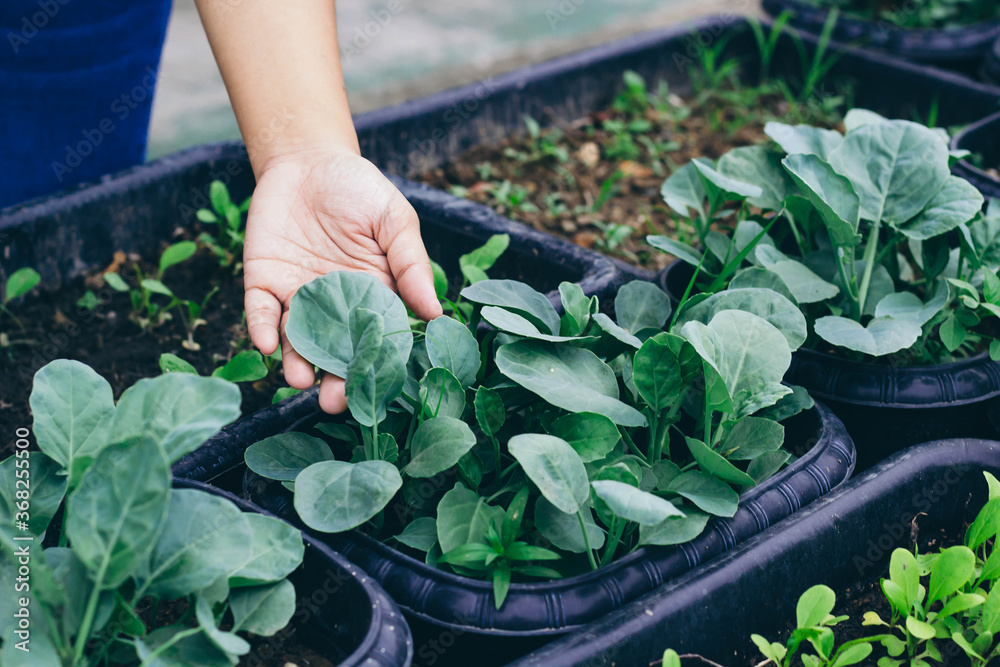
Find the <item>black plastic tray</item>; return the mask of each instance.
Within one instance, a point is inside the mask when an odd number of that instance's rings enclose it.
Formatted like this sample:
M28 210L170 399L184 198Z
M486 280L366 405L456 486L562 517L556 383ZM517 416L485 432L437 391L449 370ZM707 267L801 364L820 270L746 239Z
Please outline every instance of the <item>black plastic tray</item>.
M297 607L294 619L297 640L316 650L340 667L409 667L415 651L412 636L400 610L372 578L327 545L303 533L306 548L303 563L289 578L296 587ZM229 500L246 512L267 513L256 505L218 488L192 480L175 479L174 487L197 489ZM281 640L278 636L270 648L280 650Z
M929 534L942 527L963 525L986 501L986 484L981 472L1000 472L1000 443L980 440L952 440L926 444L903 451L705 567L667 585L573 635L553 643L515 663L509 667L561 667L573 665L657 665L665 648L702 655L728 667L743 667L763 660L749 639L753 632L777 641L794 621L798 596L812 585L826 584L836 591L876 580L887 571L892 549L909 547L912 521Z
M792 363L784 379L789 383L804 387L813 397L826 403L844 423L856 447L859 470L863 470L905 447L934 440L960 437L983 438L994 437L998 430L989 418L989 408L1000 400L1000 365L984 355L948 364L909 367L851 361L826 353L802 349L793 353ZM657 282L677 304L677 295L682 294L694 270L689 265L677 260L660 273Z
M1000 166L1000 113L995 113L965 128L952 138L952 149L964 149L980 156L986 165ZM968 160L962 160L953 167L953 172L972 183L986 198L1000 198L1000 180L978 167Z

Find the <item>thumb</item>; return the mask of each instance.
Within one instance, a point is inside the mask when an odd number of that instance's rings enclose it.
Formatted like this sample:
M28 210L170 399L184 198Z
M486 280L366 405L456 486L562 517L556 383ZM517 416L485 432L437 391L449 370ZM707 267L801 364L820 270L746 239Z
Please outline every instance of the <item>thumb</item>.
M273 354L278 347L280 341L278 328L282 311L281 303L274 295L258 287L252 287L245 293L245 305L247 329L252 342L264 355Z
M428 321L442 315L442 309L436 295L430 262L420 235L419 220L412 206L399 195L402 203L394 207L391 219L379 230L382 237L376 239L385 254L399 294L408 307L421 319Z

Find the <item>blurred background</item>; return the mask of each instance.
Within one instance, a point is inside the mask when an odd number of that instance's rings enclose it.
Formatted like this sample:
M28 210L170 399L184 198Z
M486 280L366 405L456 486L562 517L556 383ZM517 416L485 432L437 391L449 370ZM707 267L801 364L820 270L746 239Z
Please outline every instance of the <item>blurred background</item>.
M396 14L389 12L390 0L340 0L337 5L339 39L348 94L355 114L502 73L620 37L709 14L759 12L759 4L743 0L395 0ZM149 138L148 160L199 143L239 138L239 131L193 0L174 0L158 79Z

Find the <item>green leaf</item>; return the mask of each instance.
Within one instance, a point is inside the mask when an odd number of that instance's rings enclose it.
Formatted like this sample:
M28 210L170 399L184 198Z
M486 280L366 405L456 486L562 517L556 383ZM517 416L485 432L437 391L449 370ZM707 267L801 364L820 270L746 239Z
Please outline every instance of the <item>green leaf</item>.
M394 537L395 540L411 548L424 552L428 552L437 542L437 531L435 518L431 517L420 517L407 524L403 531Z
M505 564L495 567L492 571L492 579L495 602L495 607L498 611L502 607L509 589L511 578L510 568Z
M136 640L136 650L145 667L232 667L231 657L216 645L203 631L174 641L174 636L181 632L189 632L187 627L172 625L152 632L148 637ZM168 643L171 644L154 657L151 657L154 651Z
M661 523L671 516L685 516L672 503L651 493L643 491L629 484L611 480L597 480L591 482L591 486L598 498L605 502L615 515L628 521L632 521L642 525L653 526Z
M932 568L927 593L927 604L930 605L939 600L943 600L961 589L968 583L975 580L976 557L972 550L964 546L954 546L941 551Z
M108 441L118 441L142 434L150 437L160 444L171 463L197 448L226 425L240 417L241 393L238 386L222 379L201 377L183 373L169 373L158 377L140 380L122 394L110 422Z
M214 370L212 375L232 382L254 382L268 376L268 371L260 352L256 350L246 350L237 354L223 366Z
M538 395L552 405L574 412L592 412L604 415L617 424L627 426L643 426L647 422L641 413L619 400L618 382L613 370L592 352L584 349L549 344L539 341L523 340L501 346L496 355L496 363L501 373L521 386Z
M403 472L412 477L431 477L452 467L476 444L476 439L470 428L462 421L452 417L443 416L429 419L423 422L414 433L410 448L411 460Z
M195 489L177 489L171 493L167 518L144 567L141 579L148 587L150 594L168 599L183 597L209 586L227 571L229 563L240 558L251 538L249 525L241 510L228 500Z
M864 660L873 652L873 646L869 643L862 643L844 647L835 654L835 658L830 667L844 667L861 663Z
M673 327L678 330L690 321L698 321L707 325L718 313L728 310L738 310L748 312L763 318L777 328L786 339L791 350L797 349L805 342L807 335L807 327L805 318L796 304L772 289L762 288L731 288L713 295L688 308L681 310Z
M447 298L448 286L448 280L447 275L443 268L436 262L434 260L430 260L436 297L440 300Z
M214 180L210 183L209 192L209 197L212 207L219 215L223 215L225 211L232 203L230 197L227 187L222 181Z
M662 236L646 236L647 243L653 247L674 256L683 261L693 266L697 266L702 262L703 254L698 250L689 245L668 237Z
M466 272L466 267L473 267L481 272L488 271L505 251L509 245L510 237L505 234L498 234L490 237L484 245L467 254L459 256L459 266L465 276L473 283L478 281L471 279Z
M173 298L174 296L173 292L164 284L161 281L153 279L144 279L140 281L140 286L145 290L151 293Z
M290 524L273 517L252 513L245 513L244 517L250 530L249 542L244 545L239 557L231 560L227 565L226 577L230 586L234 588L267 584L283 579L293 572L302 562L305 548L299 530Z
M115 272L105 272L103 276L107 285L116 291L121 292L129 292L130 290L129 286L119 274Z
M560 297L564 312L561 322L561 333L565 335L574 336L580 335L585 331L590 320L591 312L591 301L580 286L574 283L562 282L559 286Z
M597 311L591 317L591 333L599 333L601 337L601 355L607 358L611 358L625 349L629 347L636 349L640 348L642 344L641 340L618 325L605 314ZM576 341L588 341L588 338L577 338Z
M433 366L447 369L459 380L464 388L469 388L474 384L481 364L481 358L478 344L470 329L453 318L441 316L429 322L426 329L426 346L428 358Z
M742 201L747 198L754 198L762 196L763 192L761 187L732 178L721 173L712 166L708 160L702 158L693 160L692 162L701 180L702 185L708 197L710 203L717 205L722 202L735 201Z
M702 358L721 378L732 400L736 416L742 417L772 405L791 391L780 383L791 361L791 353L786 339L779 329L758 315L736 310L726 310L716 314L707 325L693 321L682 326L681 335L691 343Z
M364 461L353 464L339 461L326 461L310 465L295 478L294 508L305 524L316 530L331 533L339 533L361 525L373 517L385 507L402 485L402 479L394 464L383 461Z
M532 321L514 312L493 306L484 306L481 311L483 319L489 324L502 331L527 338L553 342L567 342L582 339L564 336L550 335L539 330Z
M859 219L862 209L860 199L851 181L835 171L833 166L814 154L799 154L786 157L783 161L784 166L810 203L814 206L825 226L835 247L847 249L852 248L861 242L861 237L858 233Z
M461 292L461 296L471 302L485 306L494 306L508 310L531 321L542 333L556 335L560 331L559 317L554 308L545 296L523 283L511 280L486 280L467 287Z
M582 461L586 463L603 459L610 454L621 438L618 428L611 420L604 416L594 413L581 412L562 416L554 421L548 428L550 434L568 443L579 455Z
M689 449L702 471L731 484L746 486L755 486L754 479L728 461L721 455L713 450L701 441L687 436L685 440Z
M93 576L103 572L100 586L113 589L133 575L153 546L166 518L171 493L169 464L157 442L152 437L138 437L113 444L104 448L81 478L78 487L68 496L66 508L66 532L74 551Z
M405 357L400 356L400 351L388 336L384 336L384 325L382 315L360 306L353 309L349 316L349 326L355 354L348 365L345 380L348 407L354 419L364 426L371 427L385 419L388 405L401 393L407 377Z
M195 254L198 245L193 241L181 241L166 248L162 254L159 261L159 270L158 275L162 276L167 269L188 259Z
M829 155L830 165L849 179L860 200L861 217L870 221L884 220L891 225L901 225L917 215L939 191L949 177L948 148L933 131L919 124L907 121L895 120L881 123L864 125L848 132L840 146Z
M376 278L368 273L343 271L329 273L299 288L291 300L286 327L286 334L294 349L307 360L338 377L346 378L348 366L355 357L354 340L346 333L351 331L350 322L352 311L359 306L383 316L385 339L394 345L400 359L408 360L413 340L405 307L398 296Z
M836 603L836 596L832 589L824 585L816 585L805 591L800 597L797 603L796 612L797 628L808 628L820 626L823 622L832 612Z
M829 343L876 357L888 355L912 347L920 337L922 333L920 325L909 319L896 319L892 317L877 317L869 322L867 328L854 320L838 316L825 316L816 320L814 327L816 334Z
M559 549L573 553L586 553L586 545L577 513L564 513L543 497L539 496L536 502L534 512L534 524L537 531ZM592 510L588 507L582 508L589 544L592 549L599 549L603 547L605 540L605 532L594 522Z
M662 657L661 662L662 667L681 667L681 663L680 658L676 651L667 648Z
M647 340L635 355L633 361L633 379L636 389L645 402L656 412L660 412L672 406L679 400L685 387L685 383L682 365L673 347L665 340L657 336Z
M294 614L296 606L296 592L291 582L284 580L273 584L236 590L232 592L229 602L234 618L233 632L243 631L262 636L271 636L286 626Z
M509 452L520 464L526 475L538 488L542 495L558 509L567 513L577 513L590 496L588 477L582 460L573 448L566 442L554 436L535 434L520 434L510 439L508 443Z
M750 416L741 419L732 426L725 437L721 449L729 460L752 460L766 453L780 449L784 441L784 427L776 422L765 418Z
M429 369L421 380L418 396L423 409L423 415L430 417L452 417L459 420L465 411L466 403L466 395L462 385L456 377L447 369L439 367Z
M975 594L958 594L947 600L947 601L938 613L937 618L942 619L979 606L983 604L986 598L981 595Z
M162 373L177 372L188 373L198 375L197 369L191 364L178 356L171 353L162 353L159 358L159 366Z
M938 191L922 211L911 221L897 226L900 232L908 238L918 240L924 240L948 233L962 224L972 221L979 213L985 201L977 188L967 181L957 176L949 176Z
M198 209L196 213L196 218L201 222L209 224L216 223L218 222L218 217L211 210L202 208L204 209Z
M913 554L904 549L895 549L892 554L890 560L890 583L897 585L902 596L902 604L898 605L900 613L909 613L915 603L919 601L920 576L918 563Z
M10 274L6 283L3 303L6 304L15 299L24 295L40 283L41 279L40 275L33 269L29 267L24 267Z
M29 404L34 418L33 428L39 448L68 472L71 483L75 485L80 476L93 459L107 445L109 424L115 409L111 385L89 367L81 362L61 359L51 362L35 373Z
M764 656L772 661L777 665L781 665L787 652L784 646L777 643L770 643L763 637L756 634L752 634L751 639Z
M669 296L655 284L649 282L636 280L629 283L620 288L615 298L615 311L617 324L630 333L635 334L646 328L661 329L666 323L672 312Z
M733 516L738 508L739 497L737 493L724 482L710 475L695 471L691 471L680 474L669 483L666 490L671 493L675 493L687 499L704 511L714 515L728 517Z
M676 516L670 517L658 524L652 525L641 525L639 532L639 544L666 546L685 543L692 540L704 531L711 515L685 505L682 509L684 516Z
M323 461L334 460L333 454L329 446L321 439L297 432L287 432L266 438L248 447L245 453L245 460L248 468L259 475L271 479L287 481L293 481L301 471L313 464Z
M704 214L703 209L704 201L707 196L700 177L692 161L673 172L662 185L660 193L666 204L674 211L684 217L699 217ZM697 211L697 216L691 216L690 209ZM657 238L666 239L666 237L653 237ZM651 245L657 246L649 240Z
M795 302L801 304L818 303L835 297L841 292L839 287L823 279L801 262L788 258L778 251L768 246L762 246L757 249L756 257L763 267L778 276L791 293Z
M281 402L295 395L302 393L302 390L289 387L281 387L274 392L271 403L273 405Z
M481 386L476 389L474 406L477 423L484 434L490 437L496 437L505 422L506 412L502 399L499 393L485 386Z
M793 126L778 122L771 121L765 125L764 132L770 138L784 151L790 155L799 154L813 154L825 160L843 141L843 137L839 132L807 125L799 125Z
M939 326L939 336L949 352L953 352L959 348L965 341L967 335L967 331L964 325L952 314Z
M907 616L905 620L905 626L908 632L915 637L922 640L928 640L932 639L936 636L936 632L933 626L926 622L920 620L913 616Z
M762 454L751 461L747 468L747 474L753 479L756 484L759 484L772 476L780 470L791 457L789 452L781 450Z
M21 512L26 502L28 510L28 522L30 535L40 536L44 533L63 500L67 489L67 477L60 475L61 466L41 452L30 452L18 449L17 454L10 456L0 463L0 520L4 528L15 526L15 515ZM24 489L17 484L19 472L28 483L28 488ZM18 498L18 494L27 491L27 498Z
M884 297L878 302L875 312L876 318L888 317L895 319L906 319L912 321L921 327L932 319L946 306L949 294L946 282L940 282L939 286L931 300L926 305L913 292L900 292L891 294Z
M504 511L500 508L489 505L486 500L457 482L454 487L445 494L438 503L436 521L438 542L443 553L447 553L463 545L480 543L484 540L488 527L499 527L504 517Z
M758 186L762 189L762 195L749 197L748 203L766 210L780 210L785 199L795 191L795 187L782 166L780 156L762 146L746 146L732 149L720 158L717 165L718 171L724 175L740 181Z

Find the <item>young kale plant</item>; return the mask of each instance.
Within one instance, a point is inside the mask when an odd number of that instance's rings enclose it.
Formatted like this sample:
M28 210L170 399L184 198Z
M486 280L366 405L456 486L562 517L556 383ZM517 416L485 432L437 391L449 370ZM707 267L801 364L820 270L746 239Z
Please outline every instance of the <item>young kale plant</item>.
M61 359L42 368L35 376L30 401L39 453L21 449L0 464L0 581L12 591L20 579L13 554L27 546L31 554L30 597L2 596L0 613L11 619L31 615L30 638L4 633L0 662L8 665L25 664L21 641L30 648L31 664L51 667L126 665L180 667L193 664L228 667L251 649L243 634L270 636L288 624L295 609L295 589L286 578L302 561L304 548L299 531L278 519L244 512L226 500L198 490L171 488L170 465L240 415L238 387L224 380L174 373L136 383L114 404L111 386L85 364Z
M41 282L41 276L34 270L28 266L11 273L6 282L0 302L0 314L4 314L23 330L23 326L20 321L9 309L9 304L16 299L22 297ZM0 347L9 347L10 341L7 332L0 332Z
M106 284L115 291L128 294L132 307L131 319L145 329L151 330L171 318L171 311L189 303L181 300L161 281L168 269L189 259L197 250L197 245L191 241L181 241L166 248L160 257L157 271L147 278L139 266L135 266L136 277L138 285L133 289L117 271L109 271L103 274ZM217 290L213 289L201 304L195 304L195 310L200 316L200 309ZM165 296L168 300L166 305L154 297Z
M947 133L911 122L885 119L869 111L854 110L845 117L846 135L820 128L769 123L765 130L779 150L758 146L734 149L714 163L700 157L668 178L661 191L668 206L690 224L701 247L697 248L665 237L649 237L647 242L697 267L696 290L706 293L751 286L773 288L798 303L811 328L809 346L866 358L887 357L905 363L938 363L988 350L1000 360L1000 345L995 338L1000 312L1000 236L1000 206L983 211L983 197L969 182L950 174L949 166L958 156L949 153Z
M234 275L242 269L242 251L245 240L245 232L244 217L250 208L251 198L247 198L239 205L232 201L227 186L222 182L217 180L210 183L209 196L211 209L205 208L198 210L196 214L198 220L204 224L216 224L217 232L215 237L204 231L198 239L218 257L221 266L232 267Z
M424 553L428 563L492 581L498 609L514 576L553 578L593 569L641 546L688 542L703 531L711 516L732 517L739 505L739 491L765 480L788 461L781 420L811 406L809 396L780 384L794 350L805 338L805 320L791 300L759 287L728 294L694 309L664 332L672 313L669 298L651 283L635 282L623 287L615 299L616 321L599 311L599 303L570 282L560 285L561 317L546 297L525 284L509 280L480 280L463 289L460 297L474 306L467 323L441 316L415 334L400 298L365 273L333 272L301 288L292 302L286 331L297 352L322 369L345 379L349 418L317 427L325 439L304 433L281 434L252 445L245 454L249 469L294 491L294 510L311 529L333 533L358 528Z
M874 610L864 613L861 625L881 629L881 633L857 638L835 648L834 626L847 620L847 616L831 616L837 598L827 586L817 585L804 592L798 601L796 625L784 646L755 634L750 638L766 659L756 667L774 664L779 667L792 667L797 656L805 667L840 667L861 663L871 655L876 644L886 652L877 662L878 667L927 667L945 662L941 648L957 648L966 655L972 667L983 667L1000 657L1000 584L1000 552L994 548L1000 529L1000 482L990 473L984 472L989 491L988 500L966 531L963 544L924 554L900 548L891 554L889 576L880 581L882 591L891 611L890 619L884 620ZM681 658L696 658L706 664L715 664L698 655L680 656L669 648L664 654L663 665L677 667ZM815 653L804 653L810 646Z

